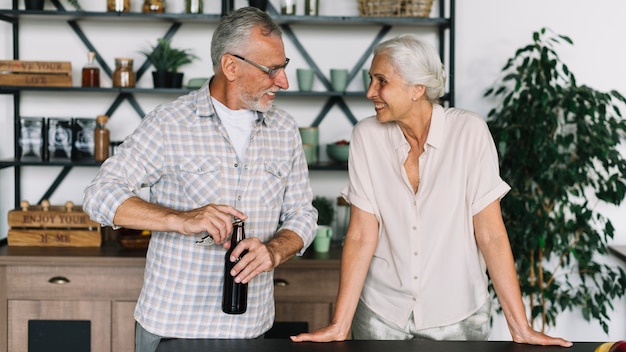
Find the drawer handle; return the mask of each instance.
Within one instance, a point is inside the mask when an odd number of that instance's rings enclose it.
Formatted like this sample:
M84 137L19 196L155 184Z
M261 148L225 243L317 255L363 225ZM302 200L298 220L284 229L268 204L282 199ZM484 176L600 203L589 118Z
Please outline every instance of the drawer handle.
M48 282L52 284L57 284L61 285L66 284L70 282L70 280L64 277L60 276L56 276L49 279Z
M285 287L289 285L289 282L287 280L279 278L275 279L274 280L274 286L283 287Z

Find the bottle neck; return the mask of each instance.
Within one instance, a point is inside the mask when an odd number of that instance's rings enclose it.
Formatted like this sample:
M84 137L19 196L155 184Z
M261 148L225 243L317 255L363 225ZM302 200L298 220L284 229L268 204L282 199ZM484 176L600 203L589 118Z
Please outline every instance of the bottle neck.
M241 241L246 238L245 237L244 224L242 221L235 221L233 225L233 231L231 237L231 246L238 244Z

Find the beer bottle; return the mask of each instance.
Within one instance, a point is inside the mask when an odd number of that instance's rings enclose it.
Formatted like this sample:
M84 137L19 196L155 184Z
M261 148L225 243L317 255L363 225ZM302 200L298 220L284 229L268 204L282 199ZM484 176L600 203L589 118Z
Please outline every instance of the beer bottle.
M237 244L245 238L244 223L242 220L236 218L233 222L233 230L230 241L230 247L225 255L224 278L222 309L224 313L231 314L241 314L245 312L247 308L247 284L241 283L236 283L233 276L229 273L232 269L246 253L245 250L242 255L233 262L230 259L231 255Z

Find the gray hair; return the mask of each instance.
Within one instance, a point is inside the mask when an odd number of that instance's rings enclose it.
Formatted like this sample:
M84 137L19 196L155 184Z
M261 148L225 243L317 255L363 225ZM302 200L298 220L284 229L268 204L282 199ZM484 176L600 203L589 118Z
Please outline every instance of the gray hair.
M254 28L261 26L263 35L266 36L282 36L282 32L280 28L267 13L254 7L243 7L232 12L228 15L222 18L213 35L211 45L211 57L213 66L215 73L219 68L222 56L228 53L235 53L241 55L243 50L249 46L251 34Z
M445 88L446 74L444 67L438 54L431 45L418 39L414 36L409 34L405 34L379 43L373 50L374 55L386 55L398 74L404 79L406 84L411 86L416 85L424 85L426 88L426 95L429 101L433 103L439 102L439 98L443 96Z

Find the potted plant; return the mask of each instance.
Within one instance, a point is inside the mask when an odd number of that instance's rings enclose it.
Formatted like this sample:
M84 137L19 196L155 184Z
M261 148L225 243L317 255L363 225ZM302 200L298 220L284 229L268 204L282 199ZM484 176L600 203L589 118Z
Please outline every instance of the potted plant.
M312 202L313 207L317 209L318 213L318 217L317 224L323 226L330 226L334 218L334 207L332 201L328 198L320 196L315 196Z
M577 83L574 75L559 58L554 48L555 44L573 43L569 37L548 33L545 28L533 34L533 42L517 50L502 69L503 79L484 94L501 100L499 106L488 113L488 123L498 150L502 177L512 187L509 195L502 200L502 211L509 234L524 300L528 305L532 323L539 322L543 332L547 326L554 326L557 314L579 307L587 321L595 319L608 334L607 310L613 309L612 301L623 296L626 289L626 275L623 269L605 264L600 258L607 254L607 241L613 237L614 229L610 220L600 213L599 203L619 205L626 195L626 161L617 148L626 135L626 120L622 117L618 105L626 104L626 99L616 91L605 93Z
M328 252L333 233L331 226L334 216L335 210L332 201L328 198L320 196L315 196L311 204L318 210L318 218L317 222L318 226L316 236L313 244L315 252Z
M178 49L171 47L171 43L169 39L159 37L157 46L152 46L150 50L141 52L156 69L152 73L155 88L182 88L183 73L177 71L182 66L190 63L199 57L191 53L190 49Z

